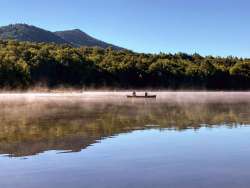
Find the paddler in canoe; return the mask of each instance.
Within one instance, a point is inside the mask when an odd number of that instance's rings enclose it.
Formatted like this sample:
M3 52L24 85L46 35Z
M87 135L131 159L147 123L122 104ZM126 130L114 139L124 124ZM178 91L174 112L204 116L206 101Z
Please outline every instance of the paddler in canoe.
M145 92L145 95L136 95L136 93L137 92L133 91L132 95L127 95L127 98L156 98L156 95L148 95L148 92Z

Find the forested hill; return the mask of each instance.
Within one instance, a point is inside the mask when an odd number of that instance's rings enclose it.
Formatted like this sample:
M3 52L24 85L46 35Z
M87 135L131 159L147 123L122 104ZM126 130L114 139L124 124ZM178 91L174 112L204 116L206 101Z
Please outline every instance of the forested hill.
M37 42L54 43L58 44L62 44L69 43L60 37L51 32L37 27L24 24L13 24L15 25L11 25L0 27L0 39L5 40L11 39L13 40L22 41Z
M63 39L74 46L79 47L83 46L92 47L96 47L107 48L112 47L112 49L118 50L122 50L122 48L116 46L111 44L106 43L100 40L94 38L82 31L78 29L73 29L75 30L70 30L54 32L55 34Z
M51 87L62 86L62 85L75 87L92 86L98 87L107 86L117 88L143 88L147 87L154 88L188 89L192 88L201 89L250 89L250 59L244 59L233 57L224 58L211 56L203 57L197 54L190 55L181 53L175 54L148 54L136 53L129 51L117 51L110 48L106 49L96 48L75 48L69 45L60 45L52 44L9 41L0 41L0 86L11 88L26 88L42 84Z
M36 27L31 25L23 24L11 24L11 25L0 27L0 39L5 40L14 40L21 41L36 42L40 43L42 42L46 43L67 44L71 45L75 47L85 46L86 47L93 47L108 48L110 47L115 50L121 50L123 49L119 47L102 41L94 38L89 35L78 29L64 31L52 32Z

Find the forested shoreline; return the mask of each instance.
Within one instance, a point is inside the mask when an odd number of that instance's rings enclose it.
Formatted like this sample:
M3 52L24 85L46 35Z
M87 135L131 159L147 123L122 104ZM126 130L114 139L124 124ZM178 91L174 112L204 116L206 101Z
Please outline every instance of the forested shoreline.
M128 50L118 51L110 48L106 49L96 48L75 48L69 45L60 45L44 43L37 43L10 41L0 41L0 87L12 89L25 89L39 85L54 88L60 86L67 86L79 88L84 87L92 87L97 88L101 87L120 88L154 88L177 89L200 89L223 90L243 90L250 89L250 59L233 57L216 57L208 56L204 57L197 54L189 55L184 53L170 54L161 53L157 54L152 54L136 53Z

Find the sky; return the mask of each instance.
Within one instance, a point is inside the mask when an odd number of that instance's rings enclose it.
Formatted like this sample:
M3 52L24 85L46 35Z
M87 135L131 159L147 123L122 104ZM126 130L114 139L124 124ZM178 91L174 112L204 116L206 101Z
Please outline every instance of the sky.
M164 52L165 53L173 53L182 52L191 54L196 53L203 55L250 57L250 0L0 0L0 26L17 23L25 23L37 26L52 31L71 29L79 28L92 36L102 40L137 52L154 53Z

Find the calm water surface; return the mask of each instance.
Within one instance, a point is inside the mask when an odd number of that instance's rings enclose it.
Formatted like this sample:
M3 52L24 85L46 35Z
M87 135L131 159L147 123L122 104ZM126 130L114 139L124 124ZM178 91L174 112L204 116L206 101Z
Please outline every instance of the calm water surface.
M128 188L150 188L154 187L161 188L209 188L213 187L228 188L250 187L250 102L249 94L238 94L230 95L221 93L219 96L215 94L189 95L185 94L179 95L173 94L154 100L130 100L124 99L124 95L109 98L98 95L92 100L86 96L27 96L0 96L0 188L52 188L56 187L65 188Z

